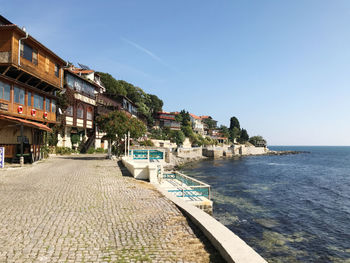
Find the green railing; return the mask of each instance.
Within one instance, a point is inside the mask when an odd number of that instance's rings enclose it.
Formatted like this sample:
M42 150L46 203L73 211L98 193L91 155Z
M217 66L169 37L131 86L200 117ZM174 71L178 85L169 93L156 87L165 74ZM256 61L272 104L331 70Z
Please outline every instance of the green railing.
M131 150L129 151L129 155L135 160L164 160L164 153L163 151L155 150L143 150L139 149L141 150Z
M177 193L176 197L200 197L202 196L208 198L209 200L211 196L210 189L210 185L204 183L198 180L181 173L177 172L172 172L174 173L163 173L163 179L173 179L177 180L186 185L192 189L187 189L183 188L175 190L168 190L168 192L172 192Z

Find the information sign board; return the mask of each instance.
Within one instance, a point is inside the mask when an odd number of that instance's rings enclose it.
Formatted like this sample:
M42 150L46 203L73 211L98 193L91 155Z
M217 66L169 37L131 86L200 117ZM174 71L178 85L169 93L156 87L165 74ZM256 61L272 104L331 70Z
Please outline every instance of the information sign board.
M0 147L0 168L4 168L4 163L5 165L4 161L5 157L5 147Z

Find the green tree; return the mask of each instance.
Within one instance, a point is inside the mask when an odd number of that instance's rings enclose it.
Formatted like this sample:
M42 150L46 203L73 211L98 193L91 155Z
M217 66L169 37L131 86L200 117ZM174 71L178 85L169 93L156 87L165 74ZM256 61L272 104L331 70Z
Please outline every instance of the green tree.
M116 111L108 113L110 114L97 117L97 124L100 130L106 133L105 137L108 139L109 143L108 155L111 156L111 148L112 142L116 144L117 147L119 147L121 143L122 139L124 139L124 135L130 132L131 138L137 139L146 133L146 127L141 121L136 118L129 118L124 112L120 111ZM118 154L121 152L119 150Z
M249 142L253 144L254 146L259 147L265 147L267 145L267 141L261 136L257 135L259 136L254 136L249 139Z
M171 142L173 142L177 144L177 146L178 146L182 145L185 139L185 136L183 132L178 130L172 130L170 133L170 138Z
M221 125L219 129L220 131L223 135L225 137L229 138L230 136L230 131L227 126L223 125Z
M189 126L191 121L191 119L188 111L182 110L177 116L176 114L175 120L181 123L182 126Z
M232 142L234 142L235 139L239 139L241 132L237 127L235 127L231 130L229 130L230 137L229 135L229 137Z
M209 118L203 119L203 123L205 123L207 125L208 129L214 129L216 128L216 124L217 122L210 117Z
M249 136L247 132L248 131L242 128L239 140L240 143L244 143L248 141L249 140Z
M125 96L127 95L127 91L126 88L121 81L117 81L113 76L107 73L100 72L96 72L100 75L102 83L103 83L106 89L106 92L114 96L122 95Z
M240 128L240 124L237 118L235 117L231 117L230 122L230 128L228 129L233 130L234 127L238 128L238 130L242 129Z

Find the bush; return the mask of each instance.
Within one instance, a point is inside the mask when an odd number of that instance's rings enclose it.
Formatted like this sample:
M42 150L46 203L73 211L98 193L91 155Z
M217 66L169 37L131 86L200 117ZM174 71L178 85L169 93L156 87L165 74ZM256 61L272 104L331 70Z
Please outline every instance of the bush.
M69 155L73 152L71 148L65 147L56 147L56 154L65 155Z
M97 153L104 153L105 152L104 148L98 148L94 151Z
M78 134L75 134L71 135L71 140L72 144L75 144L80 142L80 136Z
M92 147L90 147L87 151L88 154L92 154L95 153L95 149Z
M140 146L154 146L153 142L150 140L144 140L146 141L141 141L139 142Z

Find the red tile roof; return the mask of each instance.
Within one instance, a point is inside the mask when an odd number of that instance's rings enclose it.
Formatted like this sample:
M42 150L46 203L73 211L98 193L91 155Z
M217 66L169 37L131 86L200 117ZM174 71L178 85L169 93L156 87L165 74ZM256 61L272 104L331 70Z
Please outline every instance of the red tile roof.
M202 119L198 116L191 113L189 114L192 118L196 119L200 119L198 120Z

